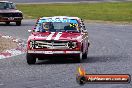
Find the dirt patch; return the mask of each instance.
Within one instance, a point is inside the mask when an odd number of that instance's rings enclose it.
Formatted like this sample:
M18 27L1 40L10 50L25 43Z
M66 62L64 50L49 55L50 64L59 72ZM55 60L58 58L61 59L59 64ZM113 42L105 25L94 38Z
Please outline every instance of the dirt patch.
M12 49L17 48L17 43L13 42L12 39L8 38L6 38L0 37L0 52L4 52L4 51Z

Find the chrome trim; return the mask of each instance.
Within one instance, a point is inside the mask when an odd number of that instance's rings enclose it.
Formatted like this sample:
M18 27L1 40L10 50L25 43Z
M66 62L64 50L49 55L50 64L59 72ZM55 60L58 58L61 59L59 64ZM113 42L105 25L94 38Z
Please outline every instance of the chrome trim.
M35 49L42 49L46 48L51 49L69 49L68 45L68 41L45 41L41 40L43 41L37 40L33 41L33 39L30 43L31 48L30 46L30 48Z
M80 54L80 51L37 51L33 50L35 51L32 50L28 50L27 53L32 53L36 54L34 53L39 54Z

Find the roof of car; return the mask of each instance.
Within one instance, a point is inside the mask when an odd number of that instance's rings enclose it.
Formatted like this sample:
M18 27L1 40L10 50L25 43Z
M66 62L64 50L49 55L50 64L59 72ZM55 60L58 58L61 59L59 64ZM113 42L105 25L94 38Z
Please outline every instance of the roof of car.
M50 17L43 17L39 19L52 19L52 18L56 19L60 18L61 19L75 19L80 20L80 18L79 17L75 17L63 16L54 16Z
M7 1L0 1L1 2L8 2L12 3L13 2Z

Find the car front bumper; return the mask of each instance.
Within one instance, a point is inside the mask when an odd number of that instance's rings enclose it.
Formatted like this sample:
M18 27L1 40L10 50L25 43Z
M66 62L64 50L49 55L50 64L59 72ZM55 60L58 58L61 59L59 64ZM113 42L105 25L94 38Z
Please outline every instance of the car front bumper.
M13 22L20 21L24 18L22 17L0 17L0 22Z
M47 54L51 55L58 54L80 54L80 51L38 51L28 50L27 53L34 54L46 54L47 56Z
M66 58L70 58L77 57L80 55L80 51L32 51L28 50L27 53L28 54L29 54L34 57L37 58L42 59L40 60L51 59L57 59L62 58L60 59L64 58L62 59Z

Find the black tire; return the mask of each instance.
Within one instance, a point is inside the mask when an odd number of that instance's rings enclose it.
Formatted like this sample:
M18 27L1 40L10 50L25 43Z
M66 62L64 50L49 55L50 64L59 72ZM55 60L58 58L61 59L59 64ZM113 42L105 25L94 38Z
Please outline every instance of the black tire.
M88 46L86 52L82 55L82 59L87 59L88 57Z
M87 54L89 53L85 52L82 56L82 59L87 59L88 58Z
M75 57L75 62L80 63L82 62L82 51L79 55L77 55L76 59Z
M36 58L35 58L29 54L27 52L26 56L27 62L29 65L37 63L36 62Z
M10 22L5 22L7 26L8 24L9 26Z
M17 21L16 24L18 26L20 26L21 25L21 21Z

